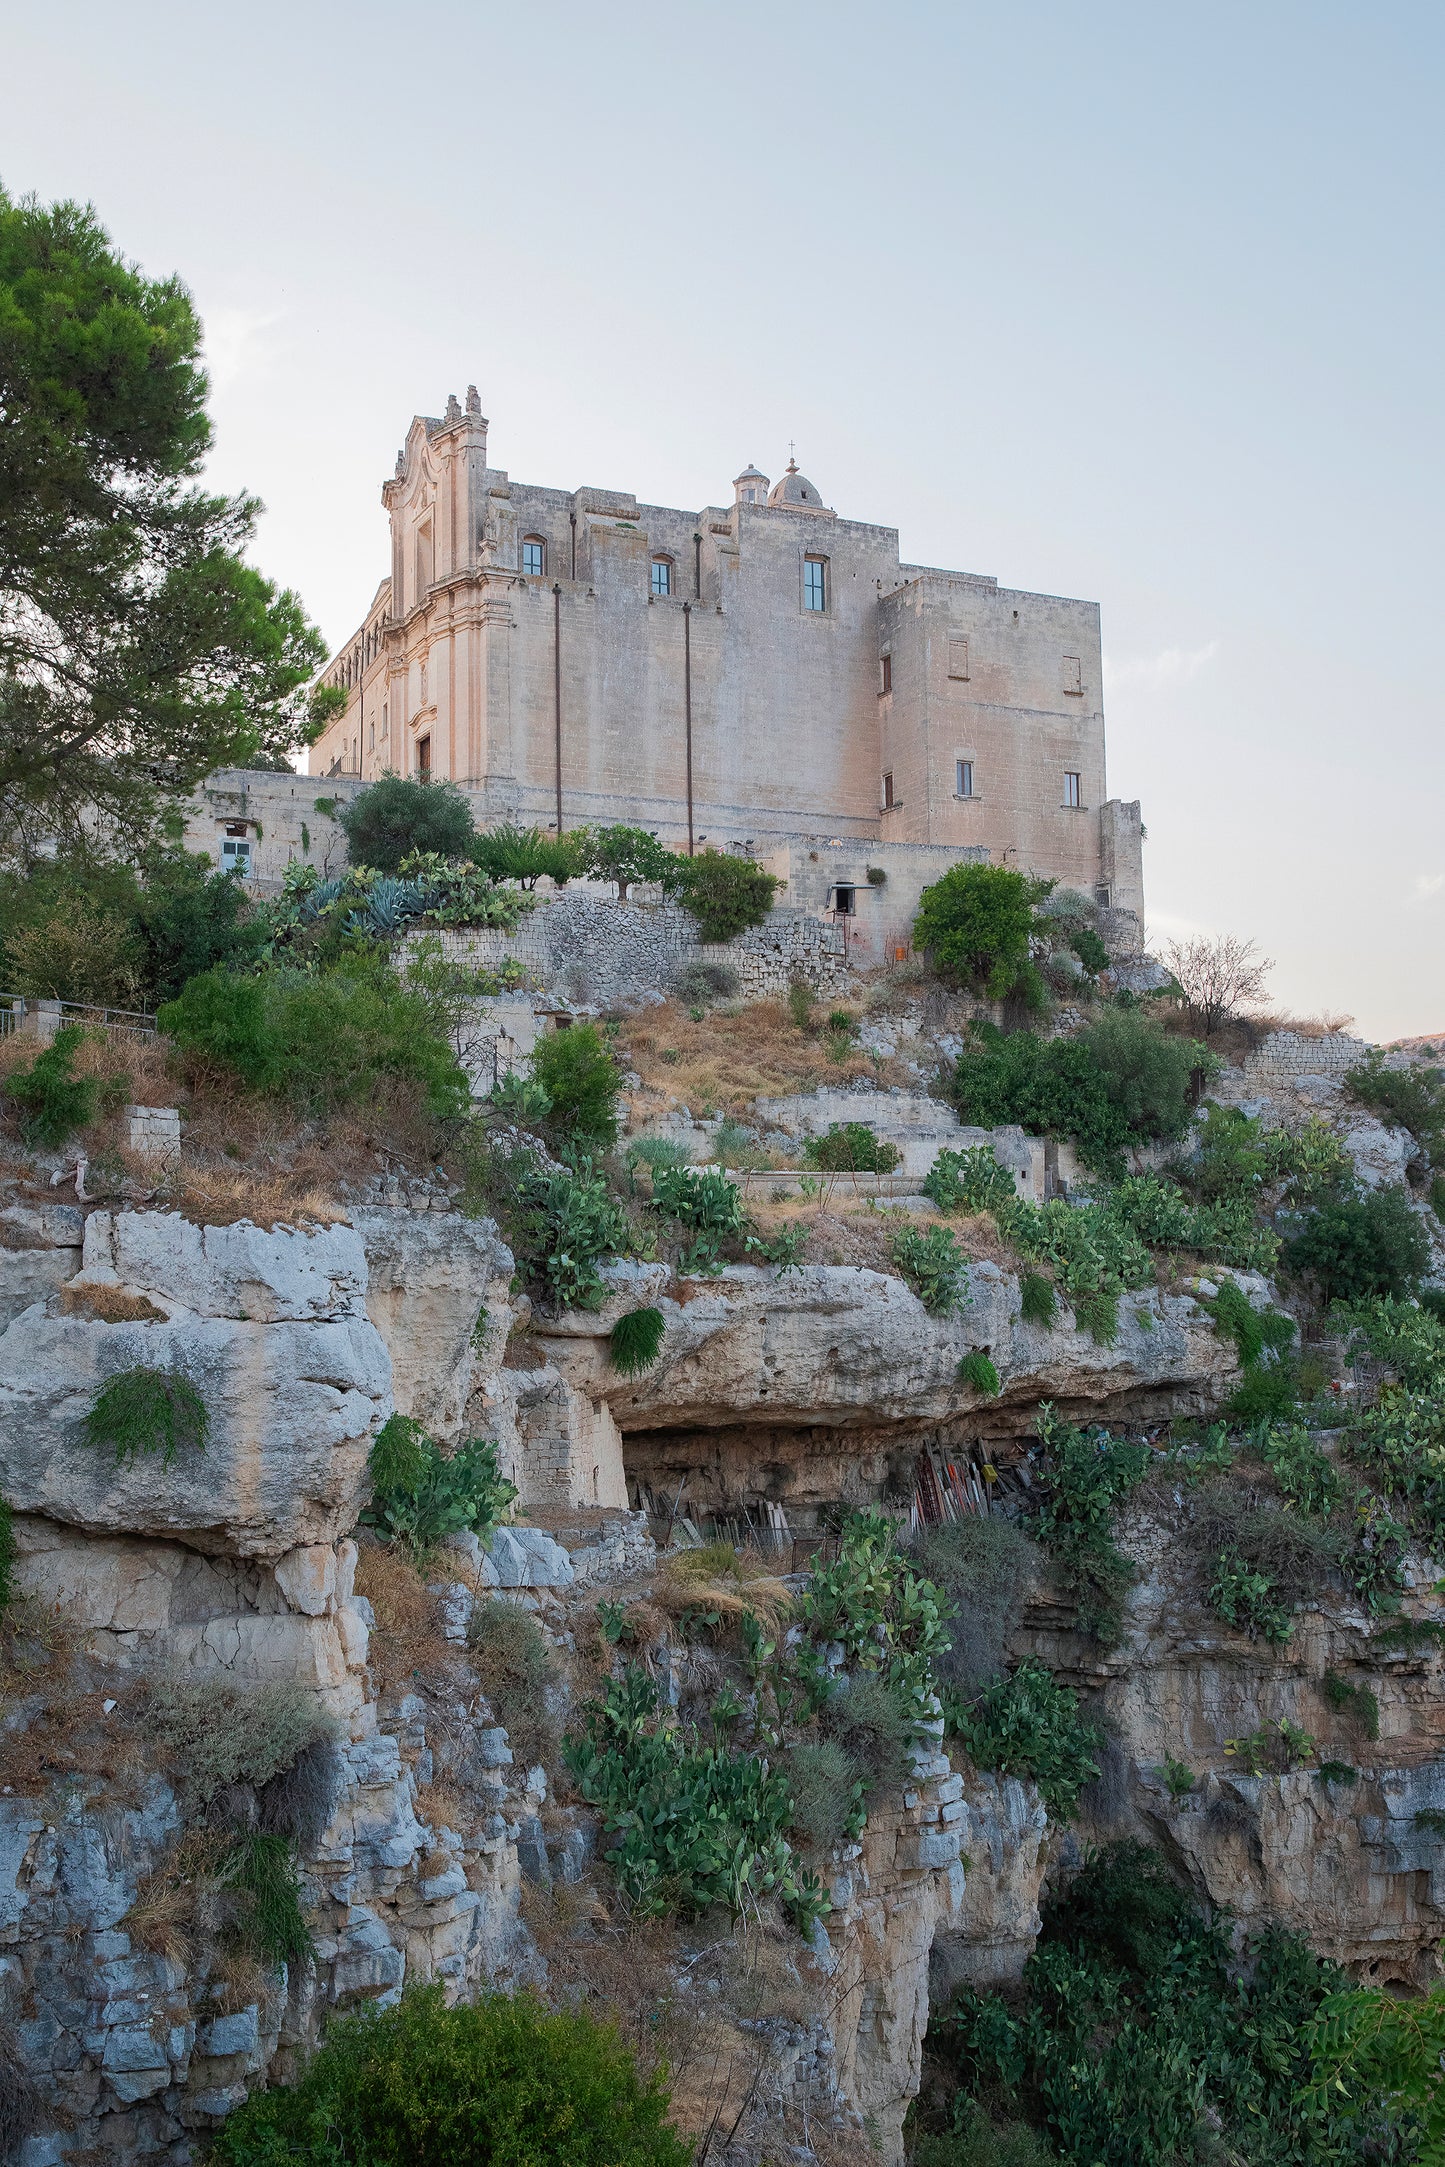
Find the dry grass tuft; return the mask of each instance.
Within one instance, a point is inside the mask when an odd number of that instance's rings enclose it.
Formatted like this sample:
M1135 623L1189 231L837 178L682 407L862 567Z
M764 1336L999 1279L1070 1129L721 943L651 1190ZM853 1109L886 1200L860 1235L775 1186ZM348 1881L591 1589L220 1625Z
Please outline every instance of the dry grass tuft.
M356 1591L371 1601L377 1622L370 1636L369 1659L380 1690L391 1687L443 1691L455 1680L460 1667L457 1649L443 1636L437 1598L430 1594L415 1566L400 1552L373 1541L363 1540L357 1564Z
M741 1113L759 1096L774 1096L868 1076L884 1084L897 1080L890 1064L852 1050L839 1059L827 1032L799 1029L782 1001L762 1001L711 1008L697 1021L676 1001L646 1010L623 1023L619 1050L642 1078L645 1091L668 1100L684 1101L694 1108Z
M672 1619L692 1610L718 1611L722 1620L735 1621L750 1611L765 1627L774 1627L788 1612L793 1598L786 1582L774 1576L761 1561L720 1542L670 1554L663 1563L652 1598L653 1605Z
M278 1225L323 1227L348 1223L346 1211L328 1190L291 1173L259 1173L201 1166L187 1161L161 1192L163 1202L197 1225L225 1226L248 1220L268 1232Z
M88 1317L105 1322L137 1322L164 1321L167 1313L144 1295L129 1293L117 1286L88 1283L68 1286L61 1293L61 1307L65 1314Z

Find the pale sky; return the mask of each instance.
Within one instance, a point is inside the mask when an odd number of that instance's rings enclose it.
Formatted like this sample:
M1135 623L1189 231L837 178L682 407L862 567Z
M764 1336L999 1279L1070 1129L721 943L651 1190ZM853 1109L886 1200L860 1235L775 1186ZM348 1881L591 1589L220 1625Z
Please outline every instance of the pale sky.
M1372 1038L1445 1029L1445 627L1441 626L1442 145L1445 15L1438 5L998 5L580 7L324 4L19 6L5 0L0 177L12 192L92 199L119 246L152 274L180 273L207 321L217 437L212 479L265 499L256 561L299 592L333 644L358 621L388 563L380 489L411 417L478 383L494 462L536 484L611 486L681 507L723 501L746 460L778 475L788 448L842 514L900 527L903 555L1102 604L1110 792L1143 800L1151 931L1252 934L1276 961L1274 996L1300 1013L1349 1011Z

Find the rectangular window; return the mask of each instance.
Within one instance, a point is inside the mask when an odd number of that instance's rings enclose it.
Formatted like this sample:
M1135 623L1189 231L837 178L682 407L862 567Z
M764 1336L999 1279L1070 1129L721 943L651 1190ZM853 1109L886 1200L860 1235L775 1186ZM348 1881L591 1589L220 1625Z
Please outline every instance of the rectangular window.
M525 575L540 576L544 573L544 544L540 539L530 538L522 542L522 569Z
M890 694L892 689L892 662L891 653L884 653L881 658L881 691L884 696Z
M970 799L974 796L973 765L972 760L958 759L956 763L956 795L961 799Z
M892 809L895 803L894 792L894 781L892 773L888 772L883 775L883 803L884 809Z
M823 612L826 608L826 563L824 559L809 557L804 562L804 606L807 611Z
M853 915L855 910L855 888L841 885L835 889L835 908L838 913L845 915Z
M243 878L249 878L251 870L251 843L249 839L224 837L221 844L221 872L236 874Z
M1076 772L1066 771L1064 777L1064 806L1077 809L1081 805L1080 774Z
M429 780L431 775L432 759L431 738L429 734L419 738L417 746L417 769L419 777L424 780Z
M651 568L651 592L656 597L666 597L670 595L672 567L668 559L654 559Z
M1066 655L1063 659L1062 668L1062 690L1066 695L1082 695L1081 666L1080 658Z
M969 643L966 637L950 637L948 643L948 675L950 679L967 680L969 676Z

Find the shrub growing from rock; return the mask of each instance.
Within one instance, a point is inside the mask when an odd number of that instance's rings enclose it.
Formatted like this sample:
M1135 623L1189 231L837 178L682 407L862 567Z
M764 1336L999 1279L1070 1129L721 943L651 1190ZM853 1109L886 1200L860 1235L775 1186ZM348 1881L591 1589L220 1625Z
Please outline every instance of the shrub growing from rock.
M1307 1216L1299 1233L1286 1247L1285 1260L1292 1272L1312 1282L1322 1302L1350 1302L1372 1297L1402 1297L1410 1294L1429 1265L1430 1249L1423 1229L1400 1188L1389 1187L1354 1195L1341 1195L1328 1199Z
M905 1227L892 1236L891 1256L908 1285L932 1315L949 1315L968 1303L968 1260L950 1229L935 1226L924 1229Z
M573 2167L688 2167L692 2148L666 2124L668 2097L657 2077L644 2083L613 2030L581 2014L553 2013L532 1997L496 1995L447 2008L440 1984L409 1991L396 2008L367 2010L335 2021L294 2085L257 2093L223 2123L214 2152L221 2167L274 2167L284 2159L303 2167L335 2167L343 2161L380 2167Z
M1030 1778L1037 1786L1051 1819L1066 1823L1075 1817L1081 1790L1099 1775L1104 1731L1080 1718L1077 1693L1058 1683L1041 1660L1026 1657L1007 1679L992 1683L971 1705L948 1703L948 1723L979 1769Z
M163 1466L169 1466L177 1451L202 1451L209 1436L209 1415L202 1395L183 1372L141 1366L115 1374L106 1382L83 1424L89 1443L111 1450L117 1465L125 1466L138 1458L159 1453Z
M472 1661L497 1723L505 1728L517 1763L523 1770L538 1763L551 1764L558 1740L546 1699L555 1675L547 1641L536 1619L515 1603L493 1600L475 1605L467 1628Z
M654 1365L660 1356L664 1337L665 1323L662 1311L653 1305L622 1314L609 1333L609 1357L611 1366L624 1376L639 1375Z
M447 1535L471 1531L484 1541L518 1493L514 1485L499 1475L496 1444L474 1438L446 1456L417 1419L394 1412L377 1435L369 1459L373 1498L362 1519L385 1539L422 1554Z
M585 869L585 840L544 835L537 826L524 828L512 823L505 823L474 837L466 847L473 862L494 881L515 880L524 890L532 890L540 877L550 877L560 888Z
M621 1083L617 1067L594 1024L575 1024L542 1036L533 1055L531 1082L545 1093L550 1104L545 1126L562 1142L606 1148L616 1141Z
M244 1684L222 1675L198 1679L158 1677L150 1685L149 1714L154 1731L172 1759L183 1798L191 1811L204 1810L223 1793L241 1784L258 1790L295 1765L302 1752L329 1733L315 1696L298 1685L282 1682Z
M97 1079L74 1075L74 1062L85 1035L80 1026L66 1024L26 1069L14 1072L5 1080L5 1092L20 1110L22 1136L26 1144L48 1150L58 1150L75 1130L87 1126L96 1116L99 1091Z

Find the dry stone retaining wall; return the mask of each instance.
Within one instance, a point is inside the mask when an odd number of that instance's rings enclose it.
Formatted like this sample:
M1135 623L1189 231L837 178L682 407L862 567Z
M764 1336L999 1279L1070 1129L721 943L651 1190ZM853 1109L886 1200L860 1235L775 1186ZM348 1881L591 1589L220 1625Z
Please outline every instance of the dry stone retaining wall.
M801 977L821 993L846 983L848 966L842 929L800 912L774 909L765 922L725 944L701 943L693 917L678 904L635 897L627 901L570 890L540 901L511 934L497 929L453 929L440 934L447 955L493 971L509 960L517 961L540 986L578 1004L607 1007L626 1000L667 994L684 966L695 961L718 962L737 974L740 993L748 999L783 994L792 978Z

